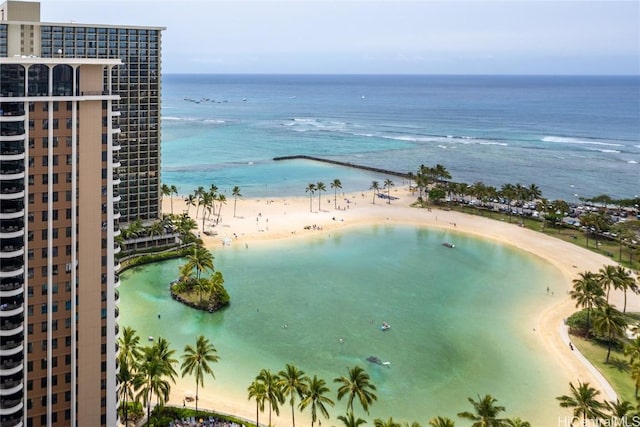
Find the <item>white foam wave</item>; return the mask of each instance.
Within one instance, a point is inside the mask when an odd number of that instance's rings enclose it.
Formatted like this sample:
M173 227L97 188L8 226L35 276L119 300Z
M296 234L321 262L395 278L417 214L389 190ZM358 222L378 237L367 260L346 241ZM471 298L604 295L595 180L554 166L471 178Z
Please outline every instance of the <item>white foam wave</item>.
M604 142L591 140L587 140L569 137L550 136L546 136L541 139L544 142L560 143L569 144L588 144L595 145L614 146L618 147L623 145L621 144Z
M167 121L171 121L194 122L200 122L214 124L222 124L226 123L226 121L221 119L203 119L191 117L184 117L168 116L164 116L163 115L162 120Z
M633 160L630 160L626 163L631 164L638 164L638 162Z

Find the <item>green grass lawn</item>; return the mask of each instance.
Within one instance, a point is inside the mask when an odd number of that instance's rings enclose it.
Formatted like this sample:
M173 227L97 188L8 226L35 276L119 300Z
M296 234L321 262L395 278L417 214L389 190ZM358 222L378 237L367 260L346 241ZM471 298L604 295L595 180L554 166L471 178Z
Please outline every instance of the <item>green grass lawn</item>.
M634 396L635 390L634 382L631 378L629 370L630 368L628 359L620 349L612 349L608 365L605 362L607 351L607 347L591 341L572 335L571 339L574 344L587 359L602 373L612 386L618 395L620 400L626 400L632 403L636 401Z

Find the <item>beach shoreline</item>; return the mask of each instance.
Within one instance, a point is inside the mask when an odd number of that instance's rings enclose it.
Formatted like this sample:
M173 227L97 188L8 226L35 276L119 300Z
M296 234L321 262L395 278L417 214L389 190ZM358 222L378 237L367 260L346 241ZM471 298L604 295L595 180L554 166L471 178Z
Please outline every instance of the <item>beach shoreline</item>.
M385 225L409 225L450 231L489 240L522 250L541 259L555 267L563 276L563 288L553 289L554 301L532 321L535 335L543 347L562 367L564 376L576 381L588 382L601 391L602 398L612 399L610 386L595 376L590 368L571 350L560 332L564 319L578 309L567 293L578 273L586 271L597 271L604 265L613 263L610 259L567 242L521 227L516 224L437 208L423 209L410 207L417 195L400 186L391 190L391 195L398 198L388 203L388 199L374 198L372 192L339 193L334 201L334 191L322 194L320 202L317 196L277 198L228 198L220 214L220 220L216 225L217 213L203 223L200 211L196 220L199 234L207 248L216 251L227 245L242 245L248 250L257 245L267 245L277 240L318 237L323 239L335 231L347 231L350 227ZM205 388L200 395L199 406L249 419L255 418L255 404L243 398L208 394ZM185 392L192 389L190 378L182 379L172 389L169 405L182 406ZM188 211L182 196L174 196L173 201L173 213L182 213ZM640 299L636 296L628 296L628 311L639 311ZM283 411L282 416L274 419L277 425L289 425L288 411ZM612 303L622 306L623 293L612 293ZM171 199L167 196L163 201L163 212L171 213ZM197 209L190 207L189 214L193 219ZM261 421L268 416L266 412L261 414ZM299 414L302 421L309 415Z

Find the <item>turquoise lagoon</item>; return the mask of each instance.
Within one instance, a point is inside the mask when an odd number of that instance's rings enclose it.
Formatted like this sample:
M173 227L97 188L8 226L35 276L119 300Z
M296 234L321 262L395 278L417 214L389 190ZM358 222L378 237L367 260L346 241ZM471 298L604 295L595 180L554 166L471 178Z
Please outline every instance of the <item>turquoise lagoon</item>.
M538 425L555 425L560 414L554 397L568 392L568 380L560 367L542 348L534 330L536 314L558 300L566 288L559 273L552 266L526 253L491 242L459 234L414 227L380 225L278 242L251 243L247 249L242 241L213 249L216 269L222 272L233 303L227 310L213 314L196 311L171 300L167 284L176 277L179 259L123 272L120 290L120 325L134 327L142 337L163 335L179 353L201 333L216 345L221 359L214 367L217 380L207 380L203 393L236 396L238 402L247 403L246 388L263 367L278 372L288 362L327 381L335 401L334 378L347 374L347 367L361 365L368 371L378 389L378 398L367 417L357 405L356 414L368 420L393 416L395 420L420 422L424 426L433 416L448 416L461 425L467 425L455 414L472 408L466 398L491 393L507 410L506 416L519 416ZM344 413L344 401L337 405L327 425L336 425L336 416ZM391 363L389 367L372 364L365 360L371 354ZM393 327L384 333L378 327L385 320ZM442 241L455 241L455 249L444 248ZM546 291L548 285L555 297Z

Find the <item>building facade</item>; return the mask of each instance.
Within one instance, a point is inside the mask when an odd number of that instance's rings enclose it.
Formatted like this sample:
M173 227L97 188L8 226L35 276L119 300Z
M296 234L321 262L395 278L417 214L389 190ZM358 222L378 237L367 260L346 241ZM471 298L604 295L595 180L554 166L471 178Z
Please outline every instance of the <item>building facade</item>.
M119 172L122 182L119 189L120 201L118 205L121 215L121 222L126 223L139 219L147 223L159 218L161 212L160 169L161 43L162 27L123 26L111 25L90 25L75 23L52 23L40 22L40 8L37 2L8 1L0 7L0 57L16 55L33 55L45 58L101 58L122 59L122 66L112 68L112 91L120 95L117 107L120 112L119 123L121 132L118 136L121 147L121 164ZM4 37L2 26L3 15L5 21Z
M8 1L0 6L0 426L117 426L116 370L118 299L117 253L121 250L113 241L119 233L119 223L134 219L151 220L159 216L160 33L162 28L128 27L41 23L39 3Z

